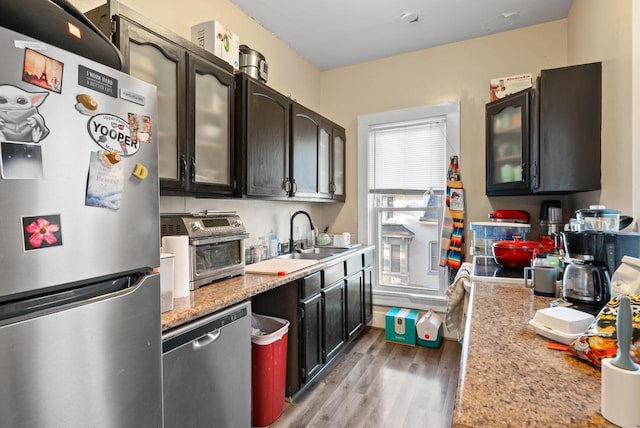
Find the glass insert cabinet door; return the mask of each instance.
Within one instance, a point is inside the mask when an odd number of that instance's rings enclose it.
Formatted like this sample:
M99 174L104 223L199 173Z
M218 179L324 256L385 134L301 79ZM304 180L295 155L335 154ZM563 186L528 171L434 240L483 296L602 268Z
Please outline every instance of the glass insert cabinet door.
M486 114L486 159L487 163L486 174L487 195L501 190L528 189L529 185L528 179L529 149L529 91L524 91L523 93L515 94L487 105Z
M495 183L505 183L517 181L521 181L522 177L523 149L521 130L521 107L516 107L508 106L499 113L492 117L492 125L494 138L492 142L493 148L493 161L497 168L494 167L492 181Z
M229 112L229 86L221 83L215 75L195 71L195 118L195 181L210 184L230 185L230 151L229 143L230 139Z
M157 87L158 105L158 117L157 122L158 126L159 156L159 174L161 178L179 180L178 156L179 146L178 140L179 128L178 93L179 89L176 83L178 79L178 68L182 65L177 61L183 61L176 52L171 58L167 53L164 46L160 46L160 42L156 44L131 40L130 47L130 75L153 84ZM151 36L144 36L151 39Z

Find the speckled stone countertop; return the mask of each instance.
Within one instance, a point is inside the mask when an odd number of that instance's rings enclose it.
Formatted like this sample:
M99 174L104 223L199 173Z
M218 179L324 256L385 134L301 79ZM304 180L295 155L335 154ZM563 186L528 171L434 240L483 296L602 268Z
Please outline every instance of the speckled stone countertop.
M174 305L172 310L162 314L162 330L166 331L193 320L225 308L234 304L248 299L258 294L299 279L326 266L340 261L374 247L364 245L344 252L338 257L332 258L323 263L319 263L308 268L301 269L284 276L249 274L215 282L189 293L187 297L174 299Z
M473 282L461 360L460 374L452 422L453 428L466 427L616 427L602 417L600 410L601 390L600 369L565 352L547 349L545 344L552 341L536 334L534 329L528 324L537 310L548 306L552 299L533 295L532 290L521 286L483 282Z

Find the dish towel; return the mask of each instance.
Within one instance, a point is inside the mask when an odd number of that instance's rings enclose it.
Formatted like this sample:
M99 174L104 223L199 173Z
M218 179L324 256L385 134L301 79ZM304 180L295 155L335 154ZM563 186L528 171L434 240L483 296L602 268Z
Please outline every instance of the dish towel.
M448 288L446 293L448 300L445 318L445 324L449 332L455 335L460 343L462 343L464 336L471 283L470 277L473 268L472 263L464 262L458 271L452 283Z
M441 245L440 266L444 267L448 267L455 270L459 269L464 259L464 191L462 181L449 181L447 185L446 204L443 223Z

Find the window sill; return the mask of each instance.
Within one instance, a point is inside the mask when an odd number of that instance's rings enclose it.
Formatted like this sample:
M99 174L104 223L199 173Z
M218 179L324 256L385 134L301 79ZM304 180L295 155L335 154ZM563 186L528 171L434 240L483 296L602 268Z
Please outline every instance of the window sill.
M437 312L446 312L447 303L448 299L444 296L429 295L403 292L398 292L374 289L372 293L373 304L378 306L399 307L411 309L424 310L432 309Z

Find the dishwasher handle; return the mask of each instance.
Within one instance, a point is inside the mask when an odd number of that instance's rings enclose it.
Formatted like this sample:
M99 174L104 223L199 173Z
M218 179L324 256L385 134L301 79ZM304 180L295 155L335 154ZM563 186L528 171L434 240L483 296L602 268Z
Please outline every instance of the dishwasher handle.
M219 338L221 333L221 329L218 329L201 337L197 339L192 342L192 346L194 350L198 350L205 347L209 345L215 341Z

